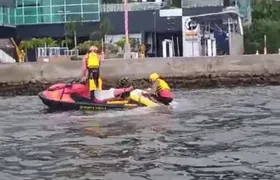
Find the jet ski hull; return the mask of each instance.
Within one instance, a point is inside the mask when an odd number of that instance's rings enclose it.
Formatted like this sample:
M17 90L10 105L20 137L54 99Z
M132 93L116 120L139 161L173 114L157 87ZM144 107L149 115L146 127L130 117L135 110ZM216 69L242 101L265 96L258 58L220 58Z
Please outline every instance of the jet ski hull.
M85 84L77 83L67 84L63 83L59 83L53 85L47 89L39 93L38 95L42 102L51 109L56 110L98 110L121 109L129 109L144 106L152 107L150 106L158 105L147 98L142 97L142 90L137 89L130 92L125 92L119 96L121 97L99 102L93 102L89 97L89 92L88 88ZM113 89L113 92L117 91L119 89Z
M47 98L42 92L38 94L39 98L41 99L43 103L51 109L56 110L61 110L65 111L72 110L85 110L96 111L113 109L117 110L118 109L126 109L138 107L140 106L136 104L112 104L102 103L84 102L74 102L58 101Z

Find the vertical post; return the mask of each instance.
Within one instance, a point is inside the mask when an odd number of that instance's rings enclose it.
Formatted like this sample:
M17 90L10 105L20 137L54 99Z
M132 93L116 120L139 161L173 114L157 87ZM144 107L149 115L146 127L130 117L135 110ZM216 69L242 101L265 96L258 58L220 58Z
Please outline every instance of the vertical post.
M231 29L230 18L228 18L228 37L229 51L229 55L231 55L232 41L231 33Z
M125 40L124 53L124 57L125 59L129 59L131 58L130 51L131 51L130 46L129 38L128 25L128 0L124 0L124 12L125 28Z
M154 39L155 47L154 45L155 49L155 57L157 57L157 37L156 32L157 34L156 25L156 12L155 10L153 14L154 16Z
M267 38L265 34L264 36L264 53L266 56L267 52Z

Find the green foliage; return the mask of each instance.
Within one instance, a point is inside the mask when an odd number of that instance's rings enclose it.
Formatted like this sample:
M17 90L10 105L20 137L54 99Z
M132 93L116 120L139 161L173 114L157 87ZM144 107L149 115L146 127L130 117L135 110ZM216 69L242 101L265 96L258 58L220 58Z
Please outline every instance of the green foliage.
M72 36L74 44L74 47L78 46L77 45L77 32L81 27L82 29L83 23L78 21L74 21L70 20L69 22L65 24L64 28L65 28L66 35L66 39L68 35Z
M254 53L258 50L261 54L263 52L264 44L264 35L268 36L267 37L267 49L268 53L277 53L280 46L280 2L273 0L255 0L253 3L253 8L252 15L253 21L251 25L244 27L244 37L245 53L250 54Z
M123 38L115 43L115 44L123 49L125 44L125 40L126 42L125 37L123 37ZM136 44L135 40L131 39L129 39L130 43L130 45L133 49L134 48Z
M57 41L49 37L47 38L41 38L43 39L37 38L32 38L31 40L27 41L21 41L20 45L18 46L26 52L30 49L35 49L39 47L45 47L45 46L49 47L53 47L58 45Z
M112 30L112 26L110 21L109 18L105 17L102 17L99 24L99 31L97 31L93 32L90 36L90 39L99 39L99 40L103 38L104 40L105 35L110 33Z
M101 42L99 41L93 41L89 40L87 41L86 41L82 43L78 44L76 48L79 50L79 54L83 54L82 55L87 53L91 45L92 47L92 45L96 46L100 51L101 47Z

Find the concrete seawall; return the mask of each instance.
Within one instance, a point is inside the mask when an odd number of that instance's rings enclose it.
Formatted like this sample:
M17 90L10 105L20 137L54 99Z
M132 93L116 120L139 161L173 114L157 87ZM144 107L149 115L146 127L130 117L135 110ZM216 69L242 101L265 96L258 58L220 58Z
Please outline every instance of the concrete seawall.
M126 60L120 59L106 60L102 62L101 73L105 87L112 86L120 86L120 79L125 78L129 78L134 85L139 88L147 85L146 81L142 79L147 79L148 75L153 72L157 72L165 78L174 87L197 88L201 88L221 86L226 86L262 84L280 84L280 55L246 55L242 56L231 56L209 57L185 58L153 58ZM66 62L36 63L12 64L0 64L0 95L27 95L36 94L43 89L55 82L63 81L80 77L81 69L81 61L64 61Z

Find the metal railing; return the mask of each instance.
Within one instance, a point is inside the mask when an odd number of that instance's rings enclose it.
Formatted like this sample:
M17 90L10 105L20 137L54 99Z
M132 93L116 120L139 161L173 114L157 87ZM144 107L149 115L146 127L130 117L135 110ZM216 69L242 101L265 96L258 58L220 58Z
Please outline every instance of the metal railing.
M181 3L182 7L184 8L199 7L215 6L223 6L223 0L182 0Z
M134 3L128 3L128 7L129 11L139 11L152 10L156 10L160 9L161 5L161 3L151 2L136 2ZM117 12L124 11L124 5L122 4L101 4L100 11L103 12Z
M70 50L66 47L38 47L37 50L37 55L38 57L42 57L59 56L75 56L79 55L79 54L78 50Z

